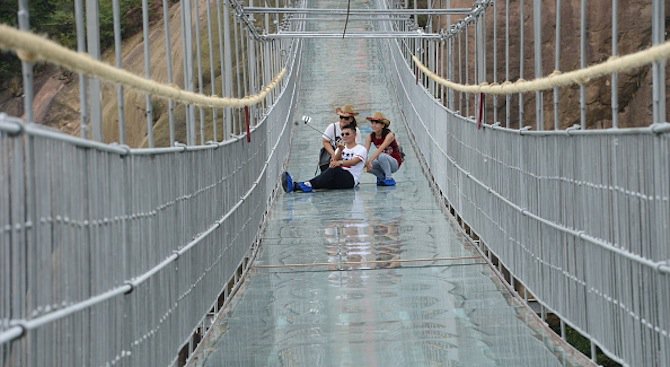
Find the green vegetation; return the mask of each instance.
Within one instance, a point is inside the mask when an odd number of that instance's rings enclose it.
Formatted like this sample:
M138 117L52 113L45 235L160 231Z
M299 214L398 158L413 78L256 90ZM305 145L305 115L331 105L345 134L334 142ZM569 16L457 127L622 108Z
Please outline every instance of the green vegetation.
M579 332L568 325L565 325L565 335L566 341L586 356L591 356L591 345L590 340L579 333ZM608 357L598 348L596 348L596 362L599 366L608 367L619 367L622 366ZM551 329L557 334L560 335L560 320L552 314L549 314L546 321Z
M71 49L76 49L76 22L74 12L74 0L41 0L29 2L30 25L33 32L40 34L48 34L49 38ZM121 29L124 36L132 34L140 30L142 25L141 18L141 0L120 0L121 16ZM114 43L113 31L113 18L112 1L100 1L99 13L101 49L105 49ZM20 74L20 60L12 53L1 53L0 58L0 81L6 81ZM2 1L0 5L0 22L16 27L18 26L18 8L17 1Z

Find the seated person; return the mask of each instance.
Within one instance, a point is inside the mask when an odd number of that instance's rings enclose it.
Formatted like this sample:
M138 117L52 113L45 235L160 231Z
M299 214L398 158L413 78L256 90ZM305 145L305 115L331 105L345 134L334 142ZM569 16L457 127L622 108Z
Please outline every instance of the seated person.
M342 127L342 141L338 144L333 157L327 169L317 176L308 181L300 182L294 182L292 177L288 172L284 172L281 177L282 187L285 192L299 191L304 192L312 192L313 189L346 189L353 188L359 184L367 156L367 150L361 145L356 143L356 126L353 124Z
M397 171L403 162L403 155L394 133L389 129L390 121L380 112L376 112L370 117L365 118L370 121L373 132L367 138L365 144L366 151L369 151L372 144L376 146L376 151L369 156L366 166L368 172L374 174L377 178L377 186L394 186L396 183L392 175Z

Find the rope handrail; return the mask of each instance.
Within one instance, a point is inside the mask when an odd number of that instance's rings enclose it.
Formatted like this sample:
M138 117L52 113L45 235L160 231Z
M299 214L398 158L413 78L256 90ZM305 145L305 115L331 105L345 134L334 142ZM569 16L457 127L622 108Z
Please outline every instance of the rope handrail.
M630 71L653 62L670 58L670 41L640 51L620 57L610 57L607 61L584 68L564 73L558 70L545 77L532 80L519 79L515 82L506 81L502 83L482 83L478 85L468 84L459 84L443 78L427 68L416 56L412 55L412 60L422 72L432 80L448 88L465 93L480 93L496 95L507 95L547 90L557 87L564 87L572 85L584 85L595 79L614 73Z
M241 98L209 96L184 90L174 85L165 84L141 77L125 70L119 69L101 61L96 60L85 54L73 51L43 37L30 32L22 31L4 24L0 24L0 49L14 52L22 60L26 62L35 62L42 61L60 66L71 71L97 77L108 82L117 83L148 94L183 103L205 107L220 108L238 108L254 105L263 101L271 90L275 89L286 73L286 67L277 73L269 84L263 87L258 94Z

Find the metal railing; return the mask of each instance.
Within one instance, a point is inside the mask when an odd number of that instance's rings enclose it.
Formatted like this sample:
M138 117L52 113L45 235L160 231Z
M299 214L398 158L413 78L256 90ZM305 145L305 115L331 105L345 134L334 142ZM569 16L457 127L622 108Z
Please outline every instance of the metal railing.
M143 64L135 73L186 91L235 99L261 92L285 68L289 73L257 103L243 108L211 108L169 98L165 107L153 96L134 93L121 84L105 89L98 77L83 73L78 77L79 139L36 125L31 54L22 53L26 116L21 120L2 114L0 122L0 365L182 364L207 326L209 313L218 311L247 267L287 153L295 80L300 68L300 39L343 35L308 33L303 27L308 11L297 11L303 3L286 1L264 10L236 0L182 1L172 7L164 0L161 20L152 20L147 1L142 6ZM476 1L471 9L427 9L408 10L409 1L375 1L380 11L358 11L371 19L371 32L347 36L374 38L382 45L411 135L433 181L451 209L476 238L483 253L506 273L512 290L535 302L590 339L593 359L597 348L624 365L663 365L670 361L670 255L670 141L668 135L665 60L657 59L649 66L546 91L499 96L463 92L445 87L436 76L470 86L544 77L551 70L583 69L599 60L588 55L588 2L555 2L556 13L547 12L540 2ZM78 50L102 60L95 0L74 0ZM664 43L666 9L662 0L649 0L649 22L635 22L642 45L650 46ZM135 51L124 46L118 0L113 0L114 65L124 69L126 55ZM613 56L638 51L618 42L622 19L618 0L612 0L611 45L606 54ZM561 9L570 5L580 15L577 41L562 29ZM19 0L19 29L30 30L27 0ZM554 39L552 60L543 44ZM640 84L638 96L623 93ZM629 107L636 101L651 101L648 106ZM440 0L439 7L451 8L451 0ZM529 13L532 25L517 21ZM419 72L419 62L435 75ZM165 73L155 70L165 63Z
M242 22L231 24L228 1L192 2L185 0L169 8L164 1L164 24L152 25L144 16L144 48L146 75L152 82L181 84L182 90L223 95L248 107L217 110L175 100L169 100L169 129L164 146L155 148L150 133L158 131L158 123L151 118L151 106L157 99L146 97L147 142L136 149L123 144L129 112L123 106L133 92L121 84L103 94L94 75L81 76L81 137L67 135L33 121L31 64L24 61L26 112L24 120L0 112L0 313L0 365L42 366L47 365L182 365L209 326L210 317L228 302L255 253L267 210L274 197L279 174L288 154L293 102L300 61L300 41L254 42ZM258 103L234 97L257 94L284 68L288 73L272 89L264 88L265 97ZM205 88L202 55L209 55L211 90ZM167 64L167 81L147 69L160 61ZM117 98L116 107L102 115L95 112L107 98ZM116 38L116 66L122 67L118 57L130 51ZM120 12L114 11L114 31L118 38ZM218 37L210 30L215 14L219 21ZM247 79L231 77L233 63ZM157 55L151 51L165 42L165 54ZM182 39L170 38L176 23ZM198 45L219 45L205 53ZM85 37L96 39L96 31L89 29ZM20 1L20 10L26 16L27 3ZM109 129L108 122L117 119L117 129ZM181 77L174 71L182 64ZM171 44L184 51L169 50ZM84 20L77 11L77 24ZM148 3L141 8L146 16ZM119 131L107 137L106 131ZM100 94L100 101L89 97ZM178 119L179 103L183 112Z
M577 85L576 89L553 87L549 91L500 96L468 94L448 89L418 70L411 57L415 56L436 75L464 84L499 83L529 76L541 79L548 47L539 47L547 21L539 0L525 4L532 7L532 38L523 36L531 26L517 22L517 32L511 32L510 13L524 14L524 2L484 2L464 19L442 19L449 32L444 40L413 39L387 41L386 58L394 63L390 71L398 75L396 91L409 128L435 186L449 207L480 245L483 255L488 256L520 296L541 305L541 314L552 313L561 318L561 332L566 324L591 340L591 357L595 362L597 347L620 364L633 366L664 365L670 362L670 320L664 311L670 308L670 126L666 119L666 95L665 60L660 60L638 70L642 82L639 93L654 101L645 105L646 122L632 120L616 103L624 95L619 74ZM661 43L665 25L658 20L665 12L662 1L650 0L649 20L635 23L652 35L649 45ZM588 13L583 0L579 9L581 28L576 68L584 68L593 61L586 54ZM555 68L560 70L562 51L567 48L559 26L553 31ZM612 55L618 55L618 7L612 6ZM595 90L608 95L602 110L592 102ZM399 30L398 23L378 23L378 31ZM560 25L561 1L556 1L556 24ZM512 52L520 54L516 65L509 62ZM527 68L528 48L535 66ZM387 2L377 1L378 6L390 6ZM508 20L501 26L501 14Z

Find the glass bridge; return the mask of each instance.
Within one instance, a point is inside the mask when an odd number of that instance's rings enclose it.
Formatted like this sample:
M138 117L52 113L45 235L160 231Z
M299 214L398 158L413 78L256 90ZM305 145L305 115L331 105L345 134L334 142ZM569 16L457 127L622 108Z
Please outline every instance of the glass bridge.
M0 63L0 97L7 96L0 113L0 367L9 366L596 366L670 366L670 134L666 66L670 51L666 29L667 5L664 0L590 2L581 1L239 0L120 1L73 0L66 12L44 10L56 1L0 3ZM286 170L301 182L315 176L322 132L337 119L336 107L353 104L363 139L373 131L365 117L379 111L387 116L407 156L391 187L377 186L374 176L365 172L356 189L284 194L278 178Z

